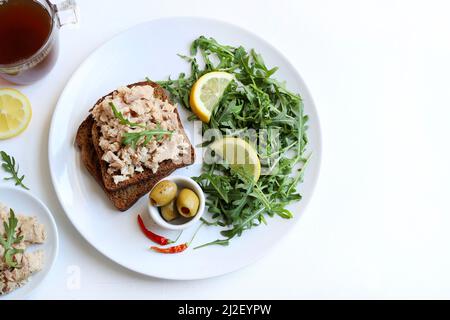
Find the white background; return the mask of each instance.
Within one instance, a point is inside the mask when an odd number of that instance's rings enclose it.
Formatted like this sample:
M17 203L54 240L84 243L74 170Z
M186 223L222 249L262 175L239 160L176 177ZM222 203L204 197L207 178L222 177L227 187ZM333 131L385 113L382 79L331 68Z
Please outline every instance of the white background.
M0 142L0 148L16 156L33 192L47 204L54 215L60 230L60 256L52 272L30 298L89 299L93 298L134 299L218 299L327 298L450 298L450 168L450 150L448 140L450 136L450 4L446 1L292 1L232 0L223 1L179 0L78 0L81 17L79 27L61 29L61 53L59 63L48 77L36 84L18 88L28 95L33 105L33 119L27 131L18 138ZM138 23L155 18L181 15L206 16L234 23L258 34L280 49L299 71L314 97L322 124L324 147L322 169L315 195L297 227L259 262L232 274L202 281L180 282L152 279L125 270L104 257L83 240L67 219L58 202L50 181L47 154L48 131L53 110L60 94L69 78L83 60L98 46L117 33ZM79 269L81 277L80 288L73 288L71 278ZM12 86L1 81L0 86Z

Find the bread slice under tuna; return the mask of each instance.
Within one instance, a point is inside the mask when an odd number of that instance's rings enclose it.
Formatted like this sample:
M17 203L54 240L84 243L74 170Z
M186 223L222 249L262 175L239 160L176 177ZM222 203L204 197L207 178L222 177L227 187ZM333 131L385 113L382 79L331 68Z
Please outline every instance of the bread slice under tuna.
M82 162L88 171L94 178L102 188L115 207L121 211L126 211L137 202L140 198L148 193L159 180L161 176L155 176L150 179L116 191L108 191L103 184L102 174L98 157L92 141L92 127L96 124L93 118L90 114L87 119L85 119L78 129L76 137L76 143L80 150ZM168 170L170 171L160 172L160 175L170 175L174 170Z
M143 172L135 174L127 180L117 183L114 182L113 176L107 172L109 165L108 163L102 160L100 162L101 173L104 187L110 191L115 191L140 183L147 181L150 179L156 179L160 180L167 176L167 172L172 172L177 169L184 167L193 163L195 158L194 146L190 145L191 152L186 156L178 164L171 160L166 160L160 163L158 170L155 174L151 169L146 168ZM130 88L137 86L151 85L154 89L154 96L164 101L168 101L169 99L164 90L164 89L154 82L145 81L147 82L138 82L127 86ZM92 128L92 139L95 150L96 150L98 159L103 159L104 151L100 148L99 143L101 134L100 129L95 123ZM180 119L177 109L175 109L175 113L177 114L178 122L181 131L185 136L187 141L189 142ZM97 101L96 105L102 102L102 100L116 92L115 90Z

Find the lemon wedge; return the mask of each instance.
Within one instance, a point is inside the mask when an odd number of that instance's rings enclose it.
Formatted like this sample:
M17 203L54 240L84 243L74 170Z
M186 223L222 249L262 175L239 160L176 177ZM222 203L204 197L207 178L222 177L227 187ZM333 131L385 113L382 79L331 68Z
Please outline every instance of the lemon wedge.
M261 164L256 150L248 143L242 139L234 137L226 137L219 140L210 145L211 150L213 150L223 159L228 163L233 171L243 172L245 176L252 177L256 183L259 179L261 172Z
M23 132L27 128L32 116L32 112L30 103L27 97L17 90L8 88L0 88L0 140L11 138L16 136Z
M217 72L208 73L199 78L192 87L190 95L190 104L193 112L204 122L209 123L212 112L219 102L224 92L230 83L234 78L232 74L225 72Z

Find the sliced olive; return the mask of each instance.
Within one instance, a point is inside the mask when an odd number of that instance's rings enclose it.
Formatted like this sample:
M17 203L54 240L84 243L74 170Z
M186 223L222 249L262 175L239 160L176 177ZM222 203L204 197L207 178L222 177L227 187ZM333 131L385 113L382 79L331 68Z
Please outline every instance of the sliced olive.
M198 210L199 204L199 199L196 193L189 189L182 189L178 196L177 201L176 203L179 214L185 217L192 217L196 215Z
M170 203L162 207L161 208L161 216L167 221L171 221L179 217L179 216L175 208L175 202L173 199Z
M160 207L160 206L164 206L171 202L175 198L177 191L177 186L174 182L165 180L160 182L153 188L153 189L150 194L150 200L152 205Z

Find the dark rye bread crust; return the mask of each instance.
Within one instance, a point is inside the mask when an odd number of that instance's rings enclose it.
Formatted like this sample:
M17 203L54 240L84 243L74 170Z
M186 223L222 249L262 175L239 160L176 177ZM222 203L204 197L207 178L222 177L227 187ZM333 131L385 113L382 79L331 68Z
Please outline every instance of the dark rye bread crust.
M113 179L113 176L107 172L109 164L103 160L99 161L104 188L109 191L115 191L156 178L158 182L175 170L194 163L195 157L195 152L193 146L190 144L191 151L188 155L183 157L179 163L169 160L164 161L159 164L158 172L154 173L151 169L146 168L142 173L136 173L126 181L123 181L116 184ZM140 82L128 85L129 89L136 86L151 85L154 89L154 96L164 101L168 101L169 99L164 90L164 89L154 82L144 81L146 82ZM95 123L92 127L92 141L97 154L98 159L102 159L104 153L99 144L101 134L100 129ZM181 131L185 136L187 141L189 142L185 132L177 109L175 109ZM103 99L115 93L117 91L114 91L99 99L95 105L99 104Z
M92 127L94 124L94 119L90 114L87 119L81 124L77 132L76 139L76 143L81 152L81 159L87 170L95 179L102 188L115 207L121 211L126 211L136 203L140 198L148 193L159 180L159 177L156 176L150 180L141 182L127 188L115 191L108 191L104 186L100 167L100 163L92 141ZM165 175L170 175L173 170L164 172Z

